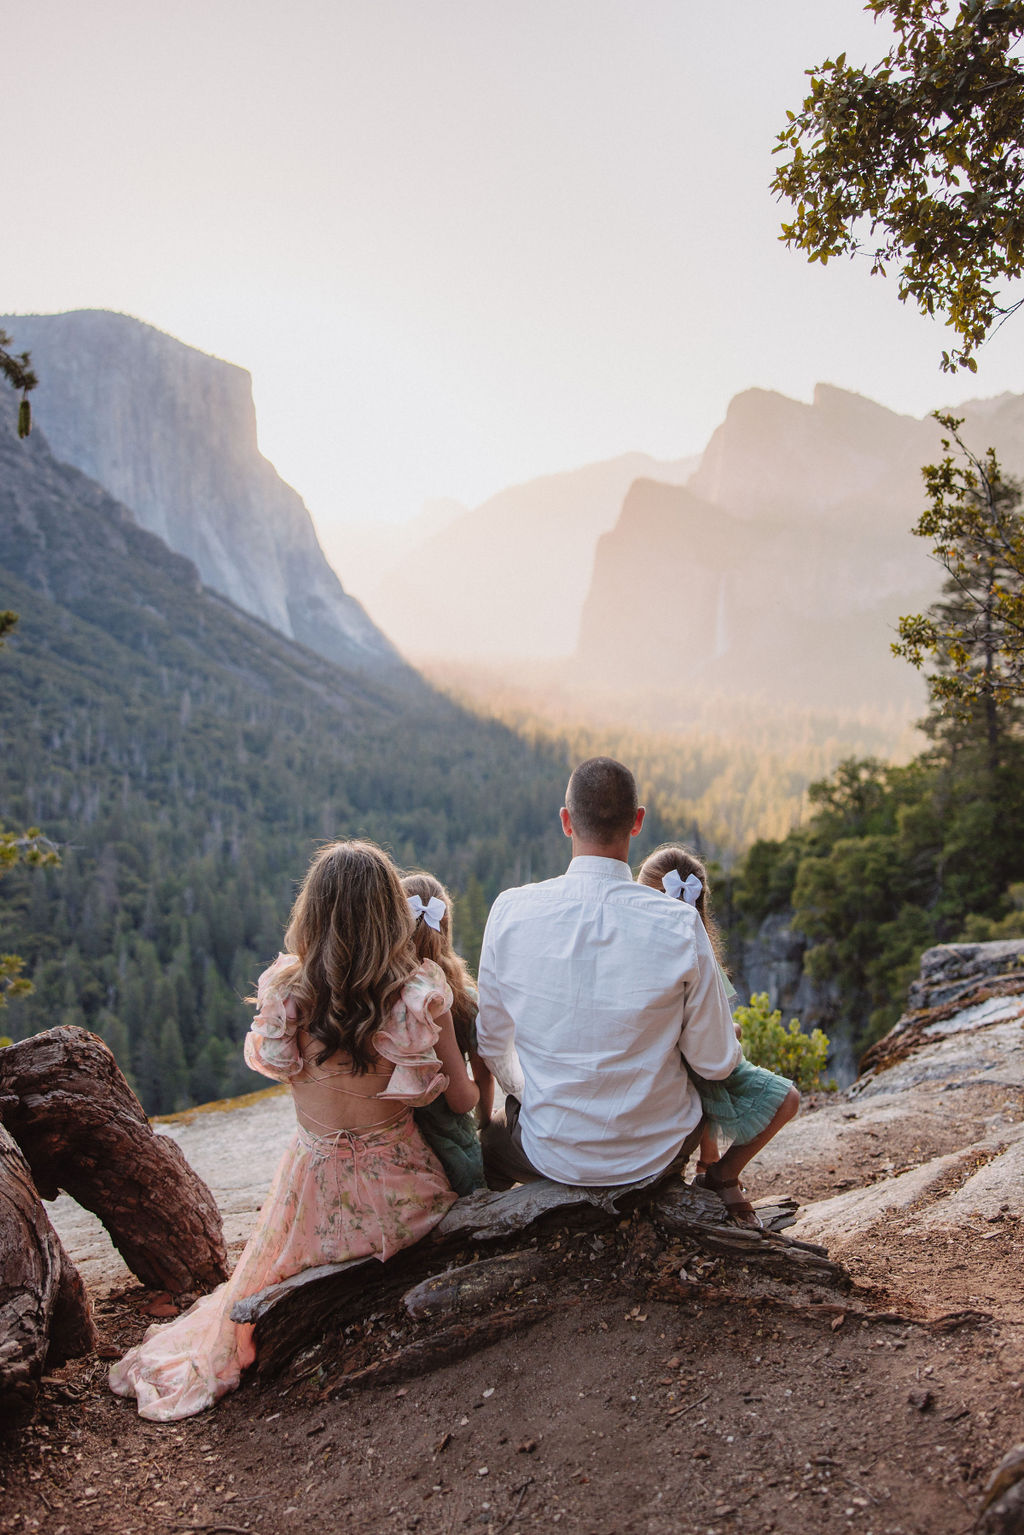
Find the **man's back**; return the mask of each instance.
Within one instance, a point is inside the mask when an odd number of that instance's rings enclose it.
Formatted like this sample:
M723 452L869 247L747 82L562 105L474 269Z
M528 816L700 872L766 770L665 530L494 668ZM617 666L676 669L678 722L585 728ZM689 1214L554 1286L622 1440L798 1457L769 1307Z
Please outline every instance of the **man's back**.
M663 1170L700 1120L700 1101L686 1073L681 1050L696 1070L713 1079L729 1075L739 1056L724 988L705 929L692 908L633 882L628 865L610 857L576 857L562 878L505 892L496 901L489 918L480 965L479 1049L502 1080L513 1039L522 1069L520 1133L528 1160L547 1176L574 1184L627 1183Z

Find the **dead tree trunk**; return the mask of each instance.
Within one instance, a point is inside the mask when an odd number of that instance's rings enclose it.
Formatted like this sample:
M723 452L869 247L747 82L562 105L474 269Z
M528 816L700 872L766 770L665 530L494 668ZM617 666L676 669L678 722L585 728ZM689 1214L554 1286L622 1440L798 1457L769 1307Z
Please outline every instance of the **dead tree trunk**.
M0 1116L26 1158L41 1197L51 1199L62 1189L102 1221L129 1268L145 1284L175 1293L212 1287L228 1276L221 1218L213 1197L171 1138L155 1134L109 1049L98 1037L78 1027L64 1025L0 1050Z
M32 1180L29 1166L11 1135L0 1124L0 1411L6 1416L30 1409L45 1367L54 1368L68 1358L88 1352L96 1345L96 1334L82 1280L53 1230Z

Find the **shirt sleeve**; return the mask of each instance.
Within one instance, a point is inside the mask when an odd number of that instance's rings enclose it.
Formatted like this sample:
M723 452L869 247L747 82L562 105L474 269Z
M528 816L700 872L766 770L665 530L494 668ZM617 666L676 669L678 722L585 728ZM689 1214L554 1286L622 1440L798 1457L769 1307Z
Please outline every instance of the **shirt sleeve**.
M489 915L483 939L478 976L479 1009L476 1028L479 1053L505 1094L523 1100L524 1077L515 1047L513 1019L504 1006L498 981L496 952L497 934L496 905Z
M696 964L686 986L683 1027L680 1035L679 1048L687 1064L708 1080L723 1080L735 1070L742 1056L741 1044L737 1040L724 980L702 922L698 918L695 923Z

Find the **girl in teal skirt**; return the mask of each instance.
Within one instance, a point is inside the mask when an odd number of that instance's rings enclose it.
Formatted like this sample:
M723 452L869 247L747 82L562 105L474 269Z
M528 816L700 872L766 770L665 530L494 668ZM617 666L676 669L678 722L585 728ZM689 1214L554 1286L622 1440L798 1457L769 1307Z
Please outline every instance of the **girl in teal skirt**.
M799 1110L799 1092L789 1080L743 1059L730 1076L721 1081L707 1081L691 1070L690 1075L700 1095L705 1118L695 1182L718 1192L736 1224L758 1227L762 1224L748 1201L739 1176L745 1166ZM679 845L665 845L647 857L639 872L637 881L695 906L707 932L732 1006L737 994L721 964L721 940L713 918L706 868L694 854ZM726 1144L729 1149L720 1155L719 1144Z
M414 872L401 879L414 923L413 940L418 960L432 959L442 970L452 992L451 1014L456 1038L480 1094L476 1114L453 1112L443 1094L430 1104L413 1110L417 1128L442 1164L450 1185L460 1197L486 1187L478 1128L488 1124L491 1115L494 1091L493 1077L478 1053L476 1035L477 993L471 975L452 945L451 896L435 877L425 872Z

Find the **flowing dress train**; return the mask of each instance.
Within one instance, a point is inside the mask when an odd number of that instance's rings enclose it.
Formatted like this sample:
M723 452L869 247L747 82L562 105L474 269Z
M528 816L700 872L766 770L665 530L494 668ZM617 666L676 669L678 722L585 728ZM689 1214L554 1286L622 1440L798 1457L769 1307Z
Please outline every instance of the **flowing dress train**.
M372 1255L384 1260L429 1233L456 1199L438 1161L414 1125L412 1107L430 1102L448 1086L434 1049L441 1030L434 1019L450 1006L451 995L440 968L426 960L406 985L372 1042L378 1055L393 1066L386 1088L375 1096L396 1106L399 1114L381 1127L316 1134L299 1124L281 1159L254 1231L230 1279L169 1324L157 1324L110 1370L109 1385L116 1394L137 1397L139 1416L155 1421L172 1421L198 1413L238 1386L242 1371L255 1359L251 1326L231 1320L234 1303L306 1268ZM295 969L291 956L281 956L259 979L257 1012L244 1049L249 1067L278 1080L295 1082L306 1066L297 1037L297 1017L281 973Z

